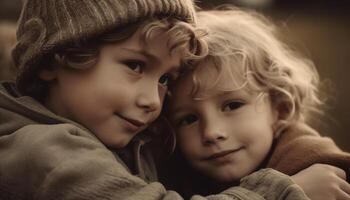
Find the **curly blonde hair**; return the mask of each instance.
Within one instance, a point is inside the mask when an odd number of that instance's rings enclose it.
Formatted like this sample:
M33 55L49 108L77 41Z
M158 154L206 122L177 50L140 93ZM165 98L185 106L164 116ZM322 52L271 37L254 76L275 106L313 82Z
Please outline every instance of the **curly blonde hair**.
M310 60L299 55L277 38L277 29L269 20L260 14L250 11L246 11L231 7L230 9L220 10L204 11L198 12L199 26L205 29L208 33L206 39L210 53L200 62L209 62L213 63L212 67L217 71L216 81L210 82L201 79L198 74L206 65L197 65L193 70L193 81L194 85L192 92L193 97L198 98L199 94L211 95L214 91L221 90L228 90L232 91L242 89L252 89L269 94L272 107L278 110L279 114L278 126L276 131L281 131L295 123L306 123L314 112L320 112L319 106L323 104L319 96L319 76L314 65ZM220 88L220 79L229 76L234 86L231 88Z

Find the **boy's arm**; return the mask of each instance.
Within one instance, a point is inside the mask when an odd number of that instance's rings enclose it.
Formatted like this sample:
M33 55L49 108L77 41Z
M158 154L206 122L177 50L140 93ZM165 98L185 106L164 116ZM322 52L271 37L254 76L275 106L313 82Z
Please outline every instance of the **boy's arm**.
M0 137L0 199L16 200L21 199L56 200L77 199L81 200L130 199L156 200L161 199L183 199L175 191L167 191L158 181L148 184L140 178L129 173L107 148L86 132L72 125L66 124L58 125L28 125L9 135ZM259 199L280 199L281 195L287 199L307 199L302 191L287 177L271 170L263 170L249 176L244 179L241 186L228 189L220 194L206 197L195 196L191 199L248 199L252 200Z
M242 179L240 186L251 191L255 192L263 197L267 200L279 199L290 200L294 200L308 199L306 195L298 185L294 183L290 177L275 170L271 169L262 169Z

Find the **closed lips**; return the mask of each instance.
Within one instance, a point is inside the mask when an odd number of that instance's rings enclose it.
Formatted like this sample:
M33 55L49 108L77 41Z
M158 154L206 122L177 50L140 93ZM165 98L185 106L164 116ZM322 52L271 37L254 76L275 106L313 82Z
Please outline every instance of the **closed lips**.
M116 114L117 115L121 118L127 121L137 127L141 127L145 125L145 123L138 120L133 119L125 117L125 116L120 115Z
M222 157L227 155L238 151L242 149L243 149L243 147L239 147L239 148L229 150L218 152L220 153L215 153L211 155L210 156L203 159L204 160L213 160L217 158Z

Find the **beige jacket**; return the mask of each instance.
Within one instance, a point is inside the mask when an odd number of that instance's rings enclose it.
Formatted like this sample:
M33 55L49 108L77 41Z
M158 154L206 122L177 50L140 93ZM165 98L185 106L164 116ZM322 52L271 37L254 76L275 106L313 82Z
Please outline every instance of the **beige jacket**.
M2 83L0 89L0 200L7 200L57 200L102 200L135 199L149 200L164 199L170 200L177 199L183 199L176 192L166 190L163 185L156 181L157 177L151 154L148 153L147 143L145 139L141 137L136 138L125 152L130 152L133 161L133 170L123 162L118 152L107 148L88 130L74 122L56 115L48 110L41 104L29 97L19 95L12 84ZM286 176L273 170L267 169L260 171L245 178L239 187L233 187L219 194L205 197L199 195L191 197L191 199L240 199L245 200L284 199L291 200L307 199L301 189L297 186Z
M293 175L315 163L319 163L328 164L339 167L345 171L347 175L347 181L350 182L350 153L342 151L334 142L331 138L320 136L319 133L310 127L304 124L298 124L282 134L277 141L270 157L267 163L266 167L272 168L289 175Z

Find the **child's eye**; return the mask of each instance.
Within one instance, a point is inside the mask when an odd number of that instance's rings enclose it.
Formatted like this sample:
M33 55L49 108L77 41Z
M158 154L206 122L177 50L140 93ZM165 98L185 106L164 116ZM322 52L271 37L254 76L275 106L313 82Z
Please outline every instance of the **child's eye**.
M186 126L191 124L197 121L198 119L198 117L196 115L190 114L191 115L187 115L183 117L179 120L177 124L180 126Z
M145 67L145 63L141 61L134 60L130 60L128 61L124 61L123 63L129 68L133 71L137 73L141 73L139 74L143 73Z
M169 73L165 73L167 74L162 75L159 80L159 83L164 86L168 86L169 83L172 79L172 75Z
M244 105L244 103L236 101L232 101L226 104L225 105L223 109L223 111L230 111L238 109Z

